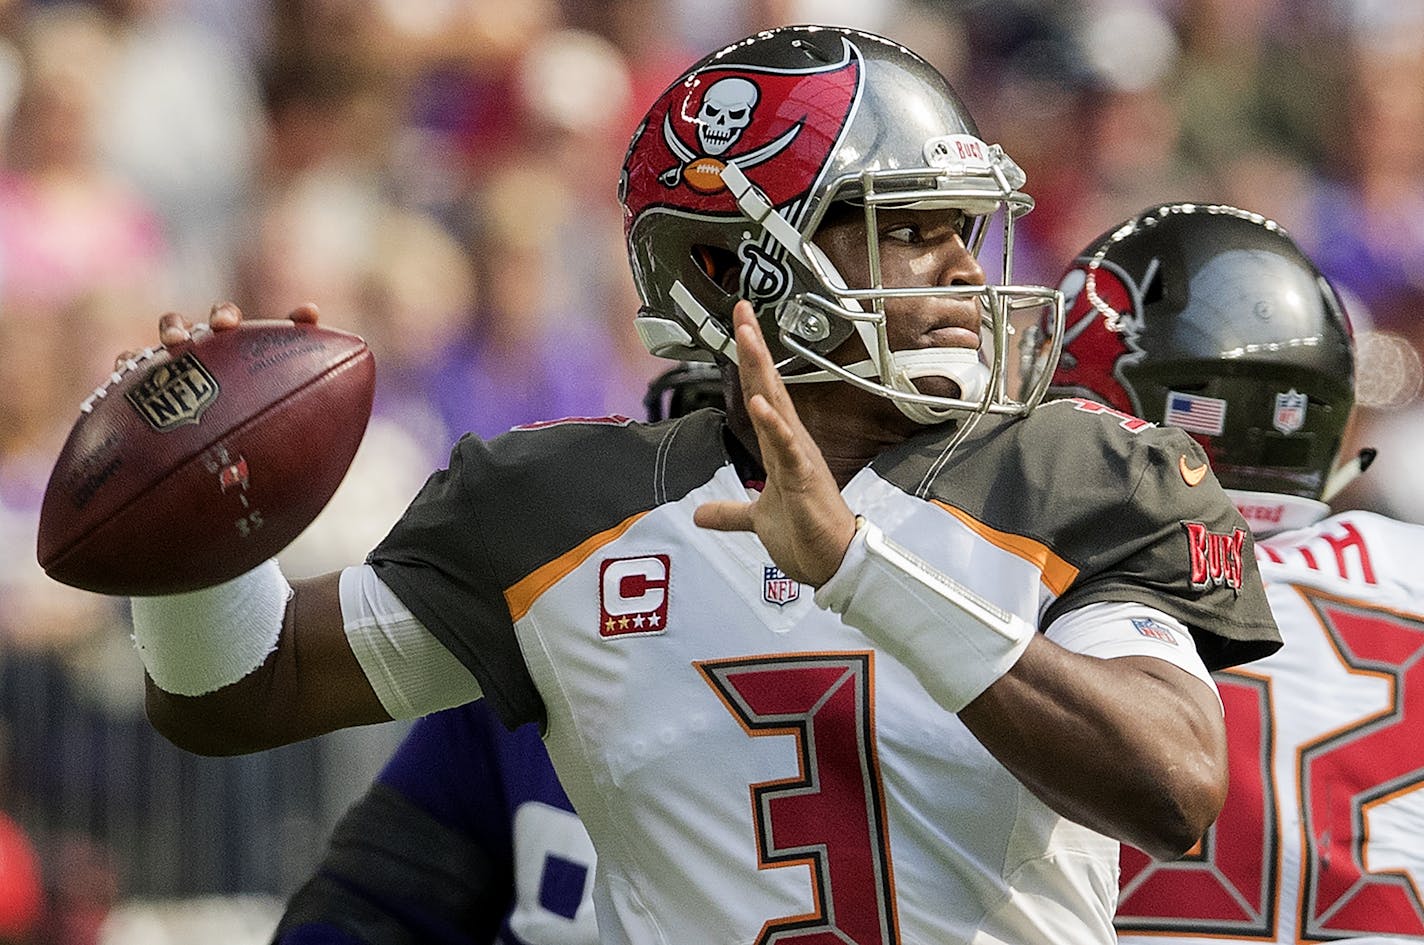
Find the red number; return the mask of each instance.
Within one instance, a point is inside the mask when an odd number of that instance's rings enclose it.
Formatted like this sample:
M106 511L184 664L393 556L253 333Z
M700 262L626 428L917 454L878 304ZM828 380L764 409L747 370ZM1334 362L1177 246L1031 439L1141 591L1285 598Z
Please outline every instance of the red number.
M1372 805L1424 785L1424 620L1298 587L1349 671L1389 679L1393 693L1388 708L1300 747L1296 766L1304 842L1297 940L1311 942L1366 935L1424 935L1424 904L1409 877L1401 872L1367 870L1365 812ZM1155 863L1135 849L1123 847L1122 892L1117 921L1120 931L1165 931L1274 940L1278 934L1280 869L1278 802L1271 773L1272 703L1269 681L1235 670L1216 677L1226 711L1231 782L1224 810L1197 850L1177 862Z
M1341 656L1352 671L1387 677L1394 692L1386 710L1349 728L1320 739L1302 750L1299 763L1303 813L1311 843L1305 853L1300 926L1307 937L1322 938L1369 934L1424 934L1424 905L1407 875L1399 872L1369 872L1364 864L1364 814L1366 807L1424 783L1424 645L1424 624L1417 619L1319 595L1306 595Z
M799 777L751 785L751 801L761 867L807 866L811 871L814 905L810 913L767 920L756 945L884 945L898 941L892 870L882 788L875 746L873 708L873 656L871 652L762 657L698 663L699 670L750 736L794 735L800 764Z
M1232 673L1215 677L1225 709L1231 782L1223 810L1198 847L1178 861L1155 862L1135 848L1123 846L1121 862L1121 893L1116 923L1120 931L1170 931L1233 935L1242 938L1274 938L1277 855L1279 836L1271 768L1272 742L1269 681ZM1229 845L1221 843L1218 836L1232 838Z

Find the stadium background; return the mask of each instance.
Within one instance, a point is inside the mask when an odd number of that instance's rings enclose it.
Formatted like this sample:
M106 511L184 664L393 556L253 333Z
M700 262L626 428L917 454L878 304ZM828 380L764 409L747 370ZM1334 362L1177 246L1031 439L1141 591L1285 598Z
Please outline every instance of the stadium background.
M32 560L38 496L80 399L107 374L115 352L152 343L157 312L174 309L200 316L220 297L270 317L312 299L330 324L365 334L381 368L375 419L351 476L324 518L282 558L289 575L316 573L356 559L376 540L460 431L494 434L520 421L573 414L639 413L643 385L660 367L637 346L614 187L624 145L644 106L699 52L759 27L802 21L849 23L905 39L953 79L982 125L1027 171L1039 207L1020 234L1018 281L1054 281L1071 254L1108 225L1160 199L1233 202L1279 219L1350 295L1362 354L1359 444L1381 447L1380 462L1342 496L1342 503L1423 521L1420 304L1424 301L1424 0L764 0L109 0L87 4L0 0L0 941L50 945L262 942L284 897L314 864L327 830L401 735L394 723L241 759L202 759L177 751L148 731L124 605L49 583Z

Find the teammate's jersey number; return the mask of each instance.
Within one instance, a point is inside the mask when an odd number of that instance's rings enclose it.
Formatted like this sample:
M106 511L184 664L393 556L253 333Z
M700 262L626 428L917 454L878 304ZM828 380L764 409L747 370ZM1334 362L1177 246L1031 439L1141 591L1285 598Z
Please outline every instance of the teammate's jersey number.
M1197 849L1181 860L1156 864L1138 851L1123 847L1122 892L1116 925L1123 931L1155 931L1276 940L1281 876L1278 788L1298 790L1302 824L1301 891L1297 924L1300 941L1325 941L1350 936L1402 934L1424 935L1424 903L1409 876L1401 871L1370 871L1366 864L1366 815L1371 807L1424 785L1424 619L1298 588L1349 671L1388 679L1392 692L1390 706L1300 747L1295 766L1297 784L1277 786L1272 778L1272 698L1269 680L1229 671L1216 677L1225 708L1231 771L1230 789L1222 813Z
M884 945L898 941L893 882L882 788L875 745L872 694L873 660L870 651L749 658L698 663L699 670L750 736L794 735L801 770L797 777L750 785L759 865L764 868L803 866L810 868L813 905L808 914L768 918L757 939L757 945Z

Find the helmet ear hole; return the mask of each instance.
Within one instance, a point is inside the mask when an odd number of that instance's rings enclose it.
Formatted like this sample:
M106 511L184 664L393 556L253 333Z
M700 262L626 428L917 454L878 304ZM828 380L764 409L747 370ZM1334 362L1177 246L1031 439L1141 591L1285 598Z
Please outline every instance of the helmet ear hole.
M699 270L715 285L728 295L736 297L739 293L739 283L742 265L737 255L722 247L703 244L695 244L690 247L691 255Z

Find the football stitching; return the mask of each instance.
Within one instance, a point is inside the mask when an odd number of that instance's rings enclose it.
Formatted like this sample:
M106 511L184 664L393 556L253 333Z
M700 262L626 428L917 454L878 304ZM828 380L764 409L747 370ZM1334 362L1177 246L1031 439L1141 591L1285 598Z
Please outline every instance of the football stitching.
M106 397L110 389L140 367L155 359L157 355L168 351L165 346L160 345L146 348L135 356L125 360L121 367L113 372L105 383L98 387L81 403L79 409L83 415L93 412L95 402ZM202 323L195 326L189 334L193 341L201 335L211 331L207 323Z
M289 408L293 400L310 394L346 372L360 367L364 359L370 357L369 347L364 344L319 376L310 379L295 388L281 401L276 402L212 439L237 438L270 416L274 410ZM50 556L48 563L40 562L47 573L62 569L66 559L95 537L93 530L89 533L73 536ZM163 487L164 482L151 483L127 499L109 518L116 518L127 513L133 506L142 502L155 491ZM172 464L169 475L183 469L200 458L211 444Z

